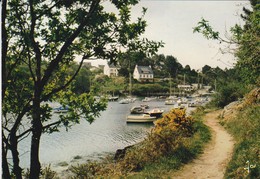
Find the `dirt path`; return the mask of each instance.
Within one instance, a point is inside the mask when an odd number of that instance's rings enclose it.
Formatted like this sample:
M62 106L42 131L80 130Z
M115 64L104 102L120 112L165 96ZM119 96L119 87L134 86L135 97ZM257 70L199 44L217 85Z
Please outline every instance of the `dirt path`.
M217 118L221 111L216 111L207 114L204 119L205 119L205 124L211 128L212 134L212 139L205 149L203 154L200 157L189 164L185 165L179 172L173 173L171 178L178 179L204 179L208 178L213 179L221 179L223 178L226 166L231 156L233 149L234 143L232 138L224 129L218 122Z

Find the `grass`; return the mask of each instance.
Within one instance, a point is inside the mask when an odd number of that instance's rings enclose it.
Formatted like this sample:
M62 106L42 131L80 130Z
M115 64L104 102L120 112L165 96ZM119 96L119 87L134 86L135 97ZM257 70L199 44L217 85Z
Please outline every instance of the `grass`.
M227 121L225 125L230 133L235 137L236 143L233 156L229 164L225 174L225 178L245 178L252 179L256 178L260 178L260 105L250 105L243 108L236 117L231 119L232 120ZM244 169L248 167L248 160L249 162L249 167L251 164L250 172ZM257 167L253 168L255 164Z
M156 178L161 178L163 175L163 178L167 178L170 172L177 170L182 166L195 158L200 154L202 153L205 144L210 140L211 136L210 132L207 126L206 126L199 120L197 120L194 124L195 129L196 131L192 137L184 141L183 145L182 145L175 150L171 155L167 156L163 156L159 158L160 159L155 162L146 164L143 170L130 176L125 177L131 179L139 178L141 179L143 178L147 178L151 179Z

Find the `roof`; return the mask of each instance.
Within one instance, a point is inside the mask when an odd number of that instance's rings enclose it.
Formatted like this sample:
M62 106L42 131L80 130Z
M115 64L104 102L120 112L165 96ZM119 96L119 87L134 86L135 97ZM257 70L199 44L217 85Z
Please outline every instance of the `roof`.
M137 71L138 69L139 74L153 74L153 72L150 66L137 66Z

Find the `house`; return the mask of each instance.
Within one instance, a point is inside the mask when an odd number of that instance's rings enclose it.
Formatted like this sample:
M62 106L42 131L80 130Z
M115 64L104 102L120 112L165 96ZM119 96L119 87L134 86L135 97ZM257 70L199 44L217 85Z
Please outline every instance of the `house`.
M152 71L151 66L140 66L136 65L133 73L133 78L141 82L145 82L150 81L152 82L154 78L153 69Z
M192 85L179 85L177 86L179 90L180 89L184 91L190 91L194 89Z
M120 69L113 64L108 64L104 66L104 74L110 77L114 77L118 76L118 69Z

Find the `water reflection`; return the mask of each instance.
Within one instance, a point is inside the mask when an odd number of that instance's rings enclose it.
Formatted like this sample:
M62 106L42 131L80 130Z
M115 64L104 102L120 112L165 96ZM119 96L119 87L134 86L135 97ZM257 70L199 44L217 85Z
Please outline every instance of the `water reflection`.
M57 163L65 161L70 162L76 156L88 157L92 158L96 155L109 152L115 152L116 150L138 142L142 140L150 130L152 124L126 124L126 115L128 115L131 107L137 104L120 104L116 102L109 102L107 110L102 112L100 117L98 118L90 125L86 120L82 119L80 124L77 124L71 128L68 132L62 128L59 133L47 134L43 134L42 136L40 148L40 160L43 164L52 163ZM19 153L24 155L21 158L21 164L24 168L29 166L29 159L30 137L22 141L20 145ZM54 114L53 118L57 118L59 116Z
M80 124L77 124L67 131L63 127L58 133L48 134L43 134L42 136L40 148L40 161L44 164L50 164L48 163L56 164L60 162L70 162L75 160L75 156L79 156L84 160L88 159L99 158L103 155L109 153L113 153L117 150L139 142L145 138L153 125L154 124L126 123L126 116L129 115L130 110L133 106L137 106L144 102L138 101L134 103L126 104L120 104L117 102L109 102L107 110L102 112L100 117L98 118L90 125L86 120L82 119ZM30 136L21 142L19 150L22 155L21 160L21 167L29 167L29 158ZM154 101L149 103L150 108L159 107L167 111L174 106L165 106L163 101ZM54 120L59 115L53 115Z

